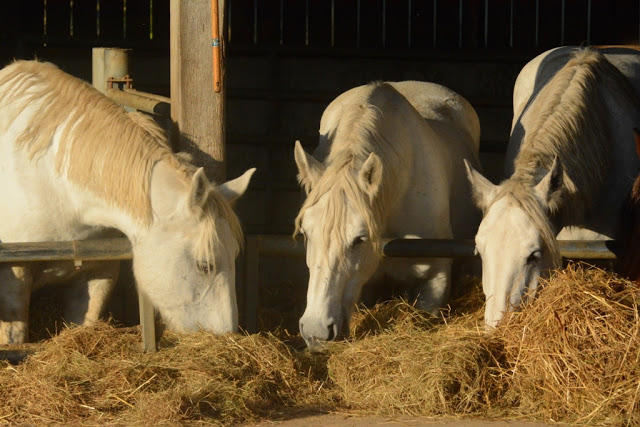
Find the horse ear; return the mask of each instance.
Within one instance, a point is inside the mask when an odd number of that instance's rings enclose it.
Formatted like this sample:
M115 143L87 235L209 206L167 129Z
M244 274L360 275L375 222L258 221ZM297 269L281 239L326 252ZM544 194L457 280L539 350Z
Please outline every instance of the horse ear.
M635 139L636 152L638 156L639 159L640 157L640 132L638 129L634 128L633 131Z
M201 210L205 204L209 194L210 184L202 167L197 169L192 178L189 199L189 207L195 212Z
M358 181L360 185L372 199L378 192L382 179L383 166L379 156L374 153L371 153L360 169L358 176Z
M561 163L556 156L549 171L545 176L535 187L536 194L547 204L549 211L555 211L559 208L560 194L563 182L563 168Z
M251 168L246 171L243 175L218 186L218 189L228 202L232 203L244 194L251 180L252 176L256 170L256 168Z
M494 198L498 186L492 183L480 173L474 169L472 165L465 159L463 159L466 171L467 178L471 187L473 198L478 208L485 211Z
M324 165L315 158L307 153L302 147L301 143L297 140L295 143L294 156L298 171L297 179L307 194L308 194L318 181L323 173L325 169Z

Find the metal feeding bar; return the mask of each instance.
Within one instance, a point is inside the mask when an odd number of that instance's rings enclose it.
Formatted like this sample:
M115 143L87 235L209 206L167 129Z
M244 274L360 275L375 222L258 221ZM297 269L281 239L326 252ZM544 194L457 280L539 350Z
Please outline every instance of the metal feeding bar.
M304 241L300 238L294 240L291 236L281 235L246 235L244 275L239 281L244 280L244 297L245 329L249 332L256 332L259 286L259 261L261 257L283 257L288 258L305 256ZM383 255L387 257L421 258L438 257L450 258L465 257L478 257L473 239L388 239L383 241ZM573 259L595 259L604 260L617 258L616 254L621 245L618 241L559 240L558 243L562 257Z

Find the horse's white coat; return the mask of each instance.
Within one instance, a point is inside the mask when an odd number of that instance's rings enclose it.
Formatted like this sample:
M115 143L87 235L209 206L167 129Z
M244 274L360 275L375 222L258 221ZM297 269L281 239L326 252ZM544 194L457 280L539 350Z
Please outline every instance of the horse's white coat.
M555 238L545 240L543 230L549 229L563 239L610 239L618 237L620 209L640 165L635 155L632 130L640 121L637 96L640 92L640 55L633 49L609 48L599 51L616 69L597 66L595 90L587 99L587 110L596 111L603 124L599 127L593 122L576 126L583 119L576 116L577 93L588 93L589 78L584 86L571 83L556 103L544 109L545 100L543 89L561 85L560 79L554 79L580 49L573 47L561 47L546 52L533 59L521 71L515 84L513 97L514 115L505 164L505 174L510 178L497 187L470 168L469 174L477 201L486 212L476 236L476 244L483 261L483 287L486 298L485 322L490 327L495 326L506 310L519 306L525 296L534 294L540 277L559 265ZM553 158L543 154L536 156L536 145L545 144L554 138L560 151L556 158L556 170L551 165ZM573 61L566 69L572 72L572 80L581 81L579 75L595 61L589 56L582 64ZM594 143L608 148L594 150L599 155L588 155L583 164L575 163L576 152L587 150ZM534 197L537 215L523 210L521 197ZM587 135L590 126L601 136L572 142L572 134ZM524 182L519 191L505 193L504 189L518 181ZM592 182L591 188L586 184L572 190L568 181ZM568 115L561 126L552 118ZM580 180L580 176L592 177L601 174L602 179ZM541 124L538 117L548 113L550 118ZM578 151L571 151L572 144Z
M73 160L70 153L61 172L56 166L56 154L60 148L68 118L57 123L47 145L31 159L27 148L17 146L16 141L27 129L34 128L52 118L42 114L41 99L27 101L29 94L50 84L67 84L74 88L70 98L59 100L78 110L86 110L92 121L99 121L106 110L114 112L113 103L95 92L92 88L61 72L49 64L39 64L31 61L16 63L0 71L0 81L13 72L19 72L0 88L0 191L2 203L0 210L0 242L68 241L100 237L117 230L125 234L132 242L135 276L139 290L147 294L170 328L179 331L194 330L200 327L217 332L235 331L237 327L237 311L234 276L234 260L239 250L238 233L232 233L232 223L237 225L237 220L229 214L230 209L222 205L244 194L254 169L250 170L241 177L220 186L210 184L203 172L181 162L160 146L164 157L152 167L146 204L150 202L153 219L147 225L126 206L107 202L81 182L70 179L65 172ZM48 283L69 283L65 318L68 322L83 325L96 321L104 308L118 275L119 264L115 262L83 263L79 271L71 261L70 262L27 263L11 266L0 263L0 344L24 342L27 338L29 299L32 292ZM211 257L196 259L201 236L210 236L213 225L217 229ZM101 157L99 149L90 160L99 165L114 159ZM83 144L119 144L118 140L91 141L84 137ZM83 135L77 135L80 125L75 125L69 137L83 140ZM89 106L81 104L84 98L94 102ZM86 181L99 180L94 176L87 176ZM151 142L152 136L146 135L152 145L166 142ZM119 119L125 121L131 119L119 114ZM142 189L143 182L133 183ZM96 182L96 187L107 184Z
M310 274L306 309L300 321L300 331L310 348L322 341L331 340L347 330L354 305L358 300L362 286L368 281L385 276L404 281L418 289L418 306L435 314L447 300L449 294L451 259L383 259L380 250L380 238L469 238L473 236L479 217L471 201L462 163L463 158L478 167L479 123L475 111L461 96L437 84L410 81L394 83L376 83L351 89L337 97L326 109L321 119L319 145L312 157L296 142L295 155L300 181L308 195L297 219L297 229L306 236L307 262Z

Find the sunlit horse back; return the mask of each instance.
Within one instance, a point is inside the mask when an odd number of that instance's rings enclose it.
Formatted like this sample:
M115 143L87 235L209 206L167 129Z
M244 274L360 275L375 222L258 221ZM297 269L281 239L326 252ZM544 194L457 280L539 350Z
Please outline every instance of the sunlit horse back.
M496 186L469 167L468 173L477 203L485 212L476 237L476 247L482 258L483 287L486 299L485 322L490 327L496 325L506 311L519 305L525 296L534 295L540 276L559 266L561 261L556 238L575 239L610 239L618 237L620 210L629 191L639 164L631 139L633 127L640 122L640 106L637 95L640 91L640 57L635 50L617 48L598 50L563 47L543 53L526 65L518 76L514 89L514 117L505 166L508 179Z
M238 327L234 277L234 261L241 244L242 234L240 224L229 203L245 191L254 170L247 171L242 177L219 186L209 183L202 169L197 169L171 153L165 135L152 122L130 114L87 84L63 72L52 64L21 60L0 71L0 186L2 205L0 209L0 241L5 242L62 241L99 237L112 228L124 233L132 242L135 277L139 290L148 295L170 329L181 331L203 328L217 332L234 331ZM97 320L106 303L117 276L117 263L84 263L78 271L71 262L48 262L7 266L0 263L0 343L17 343L27 339L29 297L32 291L52 282L71 283L65 320L78 324L87 324Z
M437 84L411 81L395 83L374 83L349 90L338 97L325 110L320 123L320 143L313 156L307 154L297 141L295 151L300 183L306 191L307 197L296 219L296 231L305 235L307 249L307 263L310 273L306 310L300 321L300 331L310 348L347 332L352 311L364 283L384 276L403 281L417 289L419 307L434 313L448 300L451 269L451 259L382 259L382 238L472 238L479 217L471 201L462 161L466 159L477 167L480 129L476 112L461 96Z

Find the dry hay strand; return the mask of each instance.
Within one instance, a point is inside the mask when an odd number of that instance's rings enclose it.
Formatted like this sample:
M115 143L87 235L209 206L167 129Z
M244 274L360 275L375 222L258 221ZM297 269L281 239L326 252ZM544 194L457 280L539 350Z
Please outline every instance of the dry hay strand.
M640 386L640 355L638 305L640 294L637 285L599 269L572 263L565 269L554 274L544 285L535 299L521 310L506 317L495 333L503 340L506 361L503 374L510 389L505 397L517 411L540 419L587 424L640 424L640 413L638 409Z
M42 349L17 366L1 365L0 380L3 386L0 390L0 420L12 423L68 423L73 424L124 423L128 425L197 422L224 424L266 418L281 418L289 408L313 408L317 411L332 403L332 396L322 388L323 383L309 377L305 367L298 364L287 347L273 336L228 334L219 337L205 332L177 335L168 333L157 353L146 354L140 351L140 335L120 332L111 325L101 323L91 327L67 329L43 345Z
M480 279L475 277L464 277L465 288L469 290L466 294L454 300L446 307L442 309L439 317L431 315L418 309L415 304L401 298L396 298L381 302L370 308L362 304L357 307L351 321L350 330L350 336L359 340L371 335L376 335L384 332L391 333L395 330L404 331L408 329L416 329L427 331L452 319L457 318L456 322L469 322L472 326L483 318L484 314L483 309L485 301ZM461 315L465 320L458 319Z
M369 308L363 305L359 305L353 315L350 326L350 336L357 340L361 340L367 337L386 332L391 333L396 330L412 329L427 330L432 328L436 325L442 323L442 319L421 311L412 304L403 299L393 299L388 301L382 302L377 304L373 307Z
M386 327L375 329L377 335L354 341L332 355L328 362L330 377L341 398L351 410L380 415L456 415L486 414L501 391L501 385L495 378L500 363L493 354L500 354L500 342L485 334L483 325L478 324L475 315L462 316L448 321L445 317L437 323L430 317L403 301L392 301L364 314L375 318L365 323L378 323ZM356 324L356 331L363 326Z

